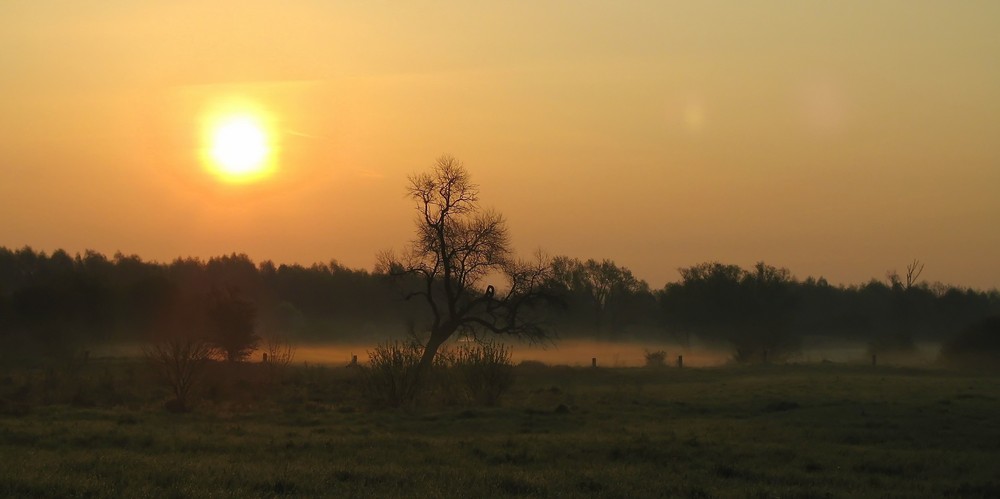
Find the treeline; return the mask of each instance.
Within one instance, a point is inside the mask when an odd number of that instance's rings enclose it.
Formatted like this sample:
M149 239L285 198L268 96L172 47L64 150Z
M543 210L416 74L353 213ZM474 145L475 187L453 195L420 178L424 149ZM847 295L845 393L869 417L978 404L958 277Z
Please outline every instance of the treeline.
M145 261L136 256L119 254L110 257L91 251L73 256L61 250L48 254L27 248L12 250L0 247L0 357L18 355L22 352L57 353L107 342L145 342L186 329L198 329L222 298L252 303L258 334L281 333L300 341L374 341L420 331L428 313L422 303L406 301L399 282L383 275L345 267L335 262L307 266L254 262L242 254L207 259L178 259L168 263ZM795 351L804 336L821 336L866 342L876 351L904 351L920 340L942 341L978 320L1000 313L1000 293L918 282L890 274L887 280L837 287L820 278L797 279L786 269L760 263L749 269L718 263L704 263L680 269L681 279L656 290L614 262L556 257L547 291L558 299L543 312L545 321L561 339L574 337L717 342L731 346L738 359L751 360L767 352L777 356Z
M29 352L60 354L98 343L121 342L146 342L166 335L192 333L209 328L213 308L220 308L220 297L232 303L251 302L258 335L279 332L301 341L357 341L387 332L398 334L412 322L414 306L401 300L399 291L368 271L347 268L335 262L304 267L299 265L277 265L267 260L256 264L245 255L230 255L203 260L191 258L162 263L141 260L138 256L118 254L110 257L91 251L71 256L61 249L49 254L26 248L15 250L0 247L0 356Z
M612 261L579 260L561 257L554 260L554 289L566 298L568 306L559 321L568 330L608 338L664 336L687 343L693 339L730 345L737 360L751 361L770 354L780 357L796 351L804 337L817 336L867 343L873 352L905 352L914 348L917 340L946 341L961 330L989 316L1000 314L1000 291L984 291L917 281L919 262L912 263L904 279L894 272L887 273L886 281L872 280L861 285L834 286L822 278L796 279L789 270L760 262L749 269L713 261L679 269L682 279L655 290Z

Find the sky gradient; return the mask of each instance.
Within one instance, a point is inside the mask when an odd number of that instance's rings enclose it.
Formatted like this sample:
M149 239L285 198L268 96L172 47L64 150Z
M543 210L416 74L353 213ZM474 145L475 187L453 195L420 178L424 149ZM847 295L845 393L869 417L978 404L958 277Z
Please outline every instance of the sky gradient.
M759 260L838 283L860 283L918 259L926 263L925 280L983 288L1000 287L1000 28L1000 2L857 1L555 2L396 2L106 1L97 6L69 0L13 1L0 6L0 246L121 252L158 260L239 252L283 263L337 260L352 267L372 268L378 250L402 247L412 236L413 206L405 197L406 178L446 152L464 161L481 189L482 202L505 213L518 251L614 260L657 288L678 278L676 268L713 260L747 266ZM265 115L275 143L274 174L259 182L235 185L219 181L199 158L205 116L235 102Z

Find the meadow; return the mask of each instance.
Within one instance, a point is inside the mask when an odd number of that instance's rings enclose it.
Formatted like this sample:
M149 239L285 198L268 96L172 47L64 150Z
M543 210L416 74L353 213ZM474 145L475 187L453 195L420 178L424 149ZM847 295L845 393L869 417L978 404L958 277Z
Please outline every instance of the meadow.
M354 368L296 364L278 376L263 375L257 363L241 366L239 372L217 373L202 384L194 411L177 415L163 409L168 395L140 361L95 359L48 369L9 369L0 372L0 496L21 497L742 497L764 498L887 497L1000 497L1000 377L936 369L825 363L687 368L563 367L527 362L514 368L515 384L496 407L440 402L402 409L375 408L366 403Z

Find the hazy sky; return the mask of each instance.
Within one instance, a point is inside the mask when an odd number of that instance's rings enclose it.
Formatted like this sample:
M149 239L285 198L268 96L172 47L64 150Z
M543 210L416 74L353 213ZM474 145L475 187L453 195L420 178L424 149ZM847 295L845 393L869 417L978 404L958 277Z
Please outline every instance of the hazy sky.
M507 215L518 251L613 259L657 287L677 278L676 268L710 260L749 265L758 260L790 268L799 277L824 275L833 282L860 283L918 258L926 263L925 279L978 287L1000 285L1000 2L882 1L436 1L146 1L6 0L0 8L0 246L135 253L154 260L244 252L257 259L305 263L335 259L350 266L371 268L377 251L405 244L412 236L413 205L404 197L405 178L447 152L464 161L481 187L483 202ZM260 182L238 185L222 182L202 161L204 122L215 111L236 104L255 108L272 132L275 174Z

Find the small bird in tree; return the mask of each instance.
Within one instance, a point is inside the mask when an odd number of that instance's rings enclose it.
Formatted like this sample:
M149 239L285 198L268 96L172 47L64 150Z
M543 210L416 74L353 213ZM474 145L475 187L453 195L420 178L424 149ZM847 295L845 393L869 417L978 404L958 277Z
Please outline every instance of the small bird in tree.
M493 285L488 285L485 292L484 296L487 300L487 310L491 310L494 302L495 289Z

